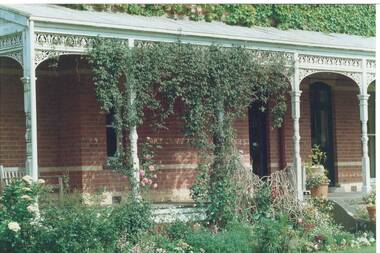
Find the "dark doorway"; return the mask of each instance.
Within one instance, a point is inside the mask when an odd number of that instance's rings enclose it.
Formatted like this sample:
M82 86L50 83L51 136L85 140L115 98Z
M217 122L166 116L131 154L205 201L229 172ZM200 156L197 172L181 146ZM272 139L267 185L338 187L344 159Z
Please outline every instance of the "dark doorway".
M252 168L254 173L261 177L268 175L267 147L267 113L261 105L257 103L252 103L249 109L249 137L250 151L250 155L252 162Z
M312 146L319 145L322 151L326 152L327 156L324 166L328 172L328 176L331 181L330 185L335 185L334 153L333 142L332 114L331 99L331 87L323 83L313 83L310 87L310 97L311 119L311 126Z

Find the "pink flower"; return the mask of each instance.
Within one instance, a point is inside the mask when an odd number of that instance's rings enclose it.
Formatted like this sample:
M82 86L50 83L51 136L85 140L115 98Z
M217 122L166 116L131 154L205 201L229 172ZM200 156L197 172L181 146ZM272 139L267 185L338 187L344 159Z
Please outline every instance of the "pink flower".
M148 178L144 177L142 180L142 181L144 184L148 184L149 180Z
M144 177L145 175L145 171L143 170L141 170L139 171L140 177Z
M153 186L154 190L155 189L158 187L157 183L154 183Z
M149 171L153 172L155 169L153 165L149 165L148 169L149 167Z
M152 180L150 179L148 179L148 184L151 185L152 184Z

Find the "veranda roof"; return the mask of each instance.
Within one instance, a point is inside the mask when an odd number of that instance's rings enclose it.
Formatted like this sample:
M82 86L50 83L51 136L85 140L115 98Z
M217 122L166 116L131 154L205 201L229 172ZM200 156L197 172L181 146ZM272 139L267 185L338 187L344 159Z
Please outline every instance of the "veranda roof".
M307 47L330 48L374 52L376 47L375 37L364 37L351 35L295 30L281 30L269 27L244 27L227 25L221 22L190 21L186 20L176 20L165 17L149 17L130 15L122 13L100 12L75 10L60 6L52 5L34 5L2 5L0 8L6 10L13 12L26 17L31 20L48 23L65 24L75 25L89 27L100 27L120 30L141 31L164 34L181 35L209 38L233 40L240 41L259 42Z

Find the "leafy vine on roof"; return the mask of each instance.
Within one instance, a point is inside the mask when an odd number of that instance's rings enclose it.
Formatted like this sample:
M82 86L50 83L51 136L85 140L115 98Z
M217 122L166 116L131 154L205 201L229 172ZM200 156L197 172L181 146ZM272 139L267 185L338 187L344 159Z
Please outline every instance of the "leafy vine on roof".
M202 20L210 22L213 21L221 21L231 25L249 26L262 26L275 27L281 29L295 29L324 32L341 33L364 36L375 36L375 22L376 18L375 5L364 5L357 4L353 5L345 4L336 5L322 4L296 4L292 5L278 4L253 4L249 5L245 4L164 4L160 5L156 4L67 4L63 6L75 9L86 10L121 12L135 15L150 16L166 16L178 19L186 18L197 21Z

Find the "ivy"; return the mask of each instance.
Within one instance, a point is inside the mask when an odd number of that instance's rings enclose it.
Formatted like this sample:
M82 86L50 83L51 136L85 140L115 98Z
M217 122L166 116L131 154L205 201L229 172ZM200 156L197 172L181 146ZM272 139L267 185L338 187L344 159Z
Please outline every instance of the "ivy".
M342 33L365 36L375 36L375 5L362 5L358 4L354 5L344 4L337 5L319 4L295 4L291 5L273 4L165 4L162 5L152 4L70 4L64 5L73 9L85 10L122 12L134 15L151 16L166 16L177 19L186 18L197 21L202 20L209 22L214 21L220 21L232 25L249 26L269 26L281 29L297 29L323 32Z
M285 60L279 55L273 56L264 53L258 54L254 51L242 47L200 46L181 43L139 43L135 48L130 48L124 43L120 41L99 39L93 46L88 57L93 70L96 94L104 110L114 112L115 118L114 124L119 133L143 123L144 111L149 110L156 114L157 121L162 123L167 116L173 113L173 104L177 101L184 105L184 112L181 116L185 123L184 132L192 140L192 144L198 148L201 157L199 164L200 172L196 183L193 188L193 197L203 203L212 203L208 205L210 221L221 226L225 225L233 213L234 199L234 187L230 180L240 160L235 148L235 132L233 128L233 122L246 115L248 108L252 102L261 104L263 110L268 110L273 116L273 127L281 126L286 107L286 93L290 88L288 78L291 73L291 68L287 68ZM111 165L114 168L125 171L131 175L131 160L132 155L128 155L130 147L120 146L118 156ZM131 90L135 91L134 103L130 103ZM202 189L207 193L200 196Z

